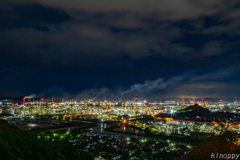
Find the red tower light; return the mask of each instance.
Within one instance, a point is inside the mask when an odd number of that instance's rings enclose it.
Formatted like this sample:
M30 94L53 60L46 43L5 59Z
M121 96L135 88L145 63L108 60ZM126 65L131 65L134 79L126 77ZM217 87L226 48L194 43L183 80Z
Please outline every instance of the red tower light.
M182 97L182 103L184 103L185 102L184 97L183 95Z
M220 102L222 102L222 99L220 99Z
M45 99L41 98L42 101Z
M135 102L138 102L138 95L135 95Z
M25 101L25 98L22 99Z

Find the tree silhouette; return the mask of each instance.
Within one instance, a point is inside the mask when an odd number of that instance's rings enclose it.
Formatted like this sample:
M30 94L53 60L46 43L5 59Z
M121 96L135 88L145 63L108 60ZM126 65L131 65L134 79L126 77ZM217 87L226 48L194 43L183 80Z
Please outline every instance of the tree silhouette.
M63 143L56 143L46 142L42 140L37 139L37 136L32 134L31 132L27 131L20 130L20 129L13 125L8 124L5 120L0 120L0 155L1 159L6 160L42 160L46 159L51 160L59 159L64 160L74 160L91 159L93 158L89 155L85 153L79 153L76 149L69 145L69 143L61 144Z
M238 141L239 135L235 132L229 131L225 131L227 132L224 132L219 135L213 135L202 142L195 148L190 152L184 156L184 159L187 160L200 160L205 159L203 160L210 159L211 159L211 155L214 154L239 154L240 152L240 147L238 143Z

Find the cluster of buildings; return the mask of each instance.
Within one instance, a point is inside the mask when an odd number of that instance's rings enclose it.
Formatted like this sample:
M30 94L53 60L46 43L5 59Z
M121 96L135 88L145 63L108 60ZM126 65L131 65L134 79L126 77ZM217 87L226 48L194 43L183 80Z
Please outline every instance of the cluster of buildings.
M20 116L35 114L64 114L68 113L69 114L81 112L97 113L107 111L103 109L111 110L115 114L130 114L136 115L133 111L137 110L142 113L147 114L151 114L153 109L172 109L177 110L182 109L190 105L197 104L209 109L214 112L218 111L233 112L239 112L240 110L239 103L236 102L232 103L226 103L218 102L212 103L205 101L193 101L180 103L177 101L153 102L145 102L147 101L139 102L137 100L134 102L127 101L125 102L114 102L102 101L98 102L98 101L89 100L84 102L82 101L78 102L73 100L67 101L63 100L62 102L47 102L42 99L38 101L28 100L24 100L21 102L15 103L10 100L4 100L0 101L0 113L5 114L17 115Z
M141 159L143 158L152 159L164 157L169 157L173 156L174 158L181 156L190 151L190 147L185 145L177 145L174 143L169 141L166 143L162 143L157 141L147 139L139 138L131 138L126 136L125 138L120 138L117 136L113 136L94 134L88 133L87 135L85 132L76 134L74 134L74 130L63 130L59 131L54 131L41 133L37 136L41 139L41 138L47 141L53 141L51 142L59 141L63 142L70 143L77 149L84 152L90 153L92 157L94 157L97 159Z
M102 135L106 129L106 132L115 132L128 135L131 134L144 137L151 135L167 137L179 137L189 139L202 139L214 134L218 134L226 130L232 130L240 132L240 118L236 116L238 112L238 103L227 103L217 102L213 103L201 101L192 101L180 103L177 101L154 102L152 103L144 101L139 103L136 95L135 102L122 102L122 98L120 102L95 101L91 100L78 102L73 100L68 101L64 100L61 102L48 102L43 99L36 101L25 100L21 102L17 103L7 100L1 101L0 108L1 117L10 123L16 125L21 128L30 129L36 128L46 130L57 130L49 132L41 132L38 137L50 141L66 141L81 151L91 153L92 157L111 159L150 159L159 158L159 154L164 157L175 158L183 155L189 151L185 144L181 146L174 143L162 143L158 140L137 138L120 138L112 136ZM188 119L187 114L183 111L188 109L191 104L193 108L194 104L198 104L203 106L204 110L210 112L209 116L198 116L193 120ZM82 133L82 128L76 136L69 130L66 131L62 129L73 127L95 127L101 125L99 133L95 134ZM213 112L218 112L224 115L228 112L236 113L233 119L223 117L224 121L220 118L215 118ZM107 131L105 121L113 126L117 124L118 128ZM175 119L174 114L183 114L184 118ZM162 116L167 115L167 117ZM57 131L59 129L62 131Z

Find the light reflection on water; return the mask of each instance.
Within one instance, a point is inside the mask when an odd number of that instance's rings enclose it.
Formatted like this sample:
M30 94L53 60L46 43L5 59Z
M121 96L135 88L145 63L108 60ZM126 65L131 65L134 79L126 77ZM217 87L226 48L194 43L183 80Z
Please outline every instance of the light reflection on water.
M120 128L116 129L113 130L115 131L119 131L124 132L135 133L143 135L146 134L142 131L136 130L137 129L134 130L133 128L126 126L121 126Z
M97 127L92 128L93 130L88 133L91 134L95 134L100 135L113 136L119 138L132 138L141 139L145 139L153 141L164 142L164 143L168 142L168 140L156 139L154 139L142 136L136 135L130 135L122 133L118 133L114 132L104 131L104 128L107 128L112 126L113 125L109 125L101 123L97 123ZM126 127L125 130L126 132L135 133L136 133L134 129L130 127ZM118 129L114 129L117 131L122 131L124 130L124 126L122 126ZM188 145L190 144L179 142L174 142L174 143L182 145ZM143 133L145 132L139 131L138 130L138 134Z

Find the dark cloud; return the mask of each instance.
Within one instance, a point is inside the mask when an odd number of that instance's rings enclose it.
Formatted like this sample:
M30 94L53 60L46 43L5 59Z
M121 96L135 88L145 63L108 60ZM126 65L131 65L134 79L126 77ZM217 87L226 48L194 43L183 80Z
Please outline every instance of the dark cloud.
M155 80L148 80L141 84L135 84L131 86L129 90L124 91L122 94L123 95L133 92L135 93L150 92L156 90L165 90L171 87L174 87L182 83L195 83L201 81L218 80L225 79L231 76L235 72L237 72L238 75L240 72L240 67L230 67L228 68L220 69L216 71L212 72L206 73L199 75L198 74L189 72L179 76L175 76L170 78L166 80L163 78L159 78Z
M45 71L50 70L54 73L59 71L65 74L65 71L70 71L79 72L79 79L85 79L93 74L98 79L88 83L88 88L100 88L108 83L108 87L116 87L124 88L139 81L143 82L147 79L157 79L160 77L167 78L184 73L190 70L197 70L201 67L207 68L233 66L239 65L238 59L240 42L238 36L240 32L239 26L240 8L239 1L215 0L183 0L179 1L171 0L152 0L114 1L103 0L99 1L87 0L50 0L4 0L0 8L0 63L6 63L13 64L20 67L26 67L34 69L40 68ZM45 77L49 77L48 88L54 86L53 77L48 71ZM57 86L66 86L67 81L61 80ZM84 86L85 80L80 80L81 84L74 83L78 86ZM10 70L2 67L0 72L5 73ZM40 75L36 75L36 81L40 80ZM74 73L70 75L74 80ZM30 72L34 76L34 70ZM29 90L30 94L35 92ZM80 91L84 87L79 87Z
M12 9L6 9L1 12L0 13L0 17L1 17L0 21L1 29L20 28L33 28L37 30L44 31L49 31L47 25L55 24L58 23L62 23L70 19L70 16L63 11L61 10L48 7L45 7L39 4L34 3L32 4L24 4L26 3L16 5L12 3L11 3L10 7L8 7Z
M182 84L180 85L170 92L169 92L166 94L170 97L176 97L180 98L183 96L188 99L192 99L193 97L198 98L203 98L207 97L216 98L230 98L234 99L234 96L239 95L239 91L240 87L239 84L233 83L235 84L216 82L208 81L206 82L202 82L191 84Z
M189 28L182 28L174 23L185 20L184 24L188 24L197 27L203 26L201 17L211 16L213 14L219 14L235 5L235 2L228 3L227 5L223 6L220 1L214 1L210 3L207 1L195 1L195 3L191 1L183 1L173 3L169 1L152 1L153 3L142 1L134 3L125 1L120 3L116 1L110 2L108 6L98 2L92 3L85 1L74 1L68 2L62 1L58 2L41 0L32 2L28 1L12 1L17 7L16 12L26 19L28 25L32 21L43 22L42 25L33 27L33 29L26 29L10 30L2 33L2 37L7 37L9 41L3 43L4 45L21 39L25 34L25 38L21 42L20 46L28 46L18 53L29 52L36 54L37 50L40 54L46 53L51 56L54 53L63 54L66 52L73 53L68 57L74 60L74 51L81 55L88 54L107 56L119 56L123 54L137 58L152 56L177 57L181 59L182 56L192 57L194 52L196 52L195 48L190 45L181 43L173 43L173 41L184 36L185 32L189 32ZM205 46L199 54L199 57L219 54L217 49L223 42L214 42L210 38L208 42L204 42ZM74 20L65 22L63 21L70 18L65 14L59 14L61 10L70 15ZM214 48L208 48L213 42ZM55 56L47 58L51 61ZM48 30L49 33L40 32ZM211 28L216 26L211 26L204 30ZM54 24L61 22L63 24ZM226 49L220 52L226 52ZM195 38L198 39L197 35Z
M0 63L0 74L4 75L9 74L13 74L11 73L18 74L24 74L28 73L29 69L25 67L20 67L16 66L6 63Z

